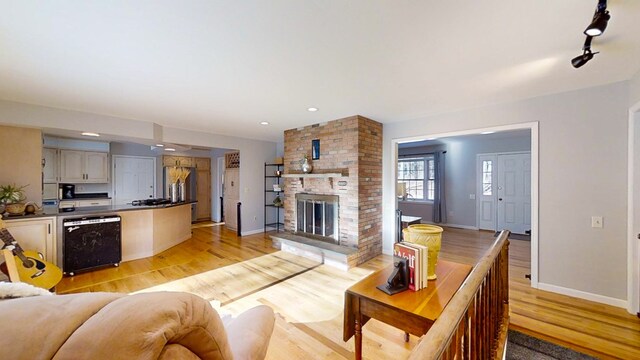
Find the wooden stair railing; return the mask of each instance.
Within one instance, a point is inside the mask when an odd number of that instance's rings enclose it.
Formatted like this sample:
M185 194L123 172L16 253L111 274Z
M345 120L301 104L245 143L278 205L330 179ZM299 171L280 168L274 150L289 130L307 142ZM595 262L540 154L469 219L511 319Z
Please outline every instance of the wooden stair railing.
M411 352L409 359L413 360L446 359L501 359L505 348L509 319L508 249L510 232L504 229L496 239L492 246L474 268L434 324Z

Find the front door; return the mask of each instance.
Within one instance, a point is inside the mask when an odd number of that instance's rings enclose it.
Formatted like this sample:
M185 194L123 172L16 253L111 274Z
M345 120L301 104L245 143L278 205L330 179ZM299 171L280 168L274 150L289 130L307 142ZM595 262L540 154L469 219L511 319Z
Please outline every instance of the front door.
M476 185L477 223L479 229L492 230L496 231L496 221L497 211L496 207L497 193L497 170L497 154L479 154L477 158L477 167L476 171L477 177Z
M155 158L114 156L114 204L118 205L130 203L134 200L138 200L154 198L155 194L154 188L155 186Z
M518 154L498 154L497 179L497 231L507 229L514 233L521 234L530 234L531 228L531 157L530 153L520 153Z

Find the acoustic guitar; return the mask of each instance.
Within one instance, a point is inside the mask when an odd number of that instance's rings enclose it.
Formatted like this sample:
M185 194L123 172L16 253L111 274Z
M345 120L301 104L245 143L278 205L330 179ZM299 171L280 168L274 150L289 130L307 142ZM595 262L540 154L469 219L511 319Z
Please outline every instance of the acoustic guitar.
M15 259L16 268L20 281L39 287L46 289L51 289L59 283L63 275L62 270L53 264L44 260L42 254L34 251L24 251L6 228L4 221L0 217L0 238L4 243L7 248L11 249Z

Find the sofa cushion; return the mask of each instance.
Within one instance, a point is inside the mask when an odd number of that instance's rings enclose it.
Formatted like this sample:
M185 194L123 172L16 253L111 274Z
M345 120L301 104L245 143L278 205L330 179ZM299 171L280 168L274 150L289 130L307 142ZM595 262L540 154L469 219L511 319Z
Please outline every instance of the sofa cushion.
M273 311L270 307L264 305L260 305L244 312L237 317L226 324L226 328L229 341L235 360L247 360L264 359L266 354L275 321L275 317Z

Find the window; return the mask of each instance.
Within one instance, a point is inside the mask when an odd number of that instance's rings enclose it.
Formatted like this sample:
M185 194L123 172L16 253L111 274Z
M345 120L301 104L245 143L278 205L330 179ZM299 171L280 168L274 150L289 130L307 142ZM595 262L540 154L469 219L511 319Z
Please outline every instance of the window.
M407 158L399 159L398 164L398 183L405 183L407 196L408 200L434 200L435 188L435 166L433 157L429 156L417 158Z
M492 195L492 160L482 160L482 191L483 195L487 195L488 196Z

